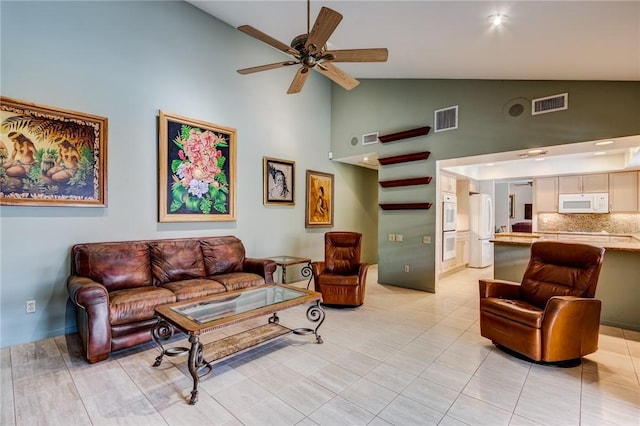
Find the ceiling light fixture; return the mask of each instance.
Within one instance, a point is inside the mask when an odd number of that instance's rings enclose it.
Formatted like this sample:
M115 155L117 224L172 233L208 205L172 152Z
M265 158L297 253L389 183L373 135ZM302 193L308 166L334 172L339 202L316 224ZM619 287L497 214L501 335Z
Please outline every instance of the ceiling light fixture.
M544 158L535 158L534 161L543 161L546 159Z
M593 155L604 155L607 153L604 151L597 151L599 152L594 152Z
M487 163L486 166L493 166L496 164L492 163Z
M604 141L596 142L595 144L596 146L600 146L609 145L614 143L614 141L610 140L606 140L608 141Z
M495 13L497 14L490 15L489 18L489 19L493 26L497 26L501 25L504 21L506 17L506 15L503 15L499 13Z

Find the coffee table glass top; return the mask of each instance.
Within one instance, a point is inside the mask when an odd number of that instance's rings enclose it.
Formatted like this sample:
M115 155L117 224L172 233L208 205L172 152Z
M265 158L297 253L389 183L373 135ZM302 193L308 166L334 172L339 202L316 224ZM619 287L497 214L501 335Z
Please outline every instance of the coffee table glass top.
M308 292L300 291L291 288L280 286L269 286L245 291L225 297L223 295L207 300L190 304L184 304L170 308L175 312L193 321L198 324L205 324L217 320L251 311L284 302L308 296Z

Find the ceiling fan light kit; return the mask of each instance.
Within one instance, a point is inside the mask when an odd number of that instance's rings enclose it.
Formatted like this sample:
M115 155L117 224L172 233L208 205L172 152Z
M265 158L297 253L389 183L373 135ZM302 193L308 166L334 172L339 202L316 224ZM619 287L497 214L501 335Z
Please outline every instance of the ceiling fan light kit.
M293 56L294 60L285 61L237 70L237 72L244 75L294 65L300 65L287 92L289 94L297 93L301 91L309 75L309 70L314 69L327 77L345 89L350 90L358 85L360 82L333 64L333 62L386 62L388 55L387 48L352 49L327 51L326 43L343 18L341 14L329 8L322 7L311 30L310 29L310 0L307 0L307 33L296 36L289 46L258 30L248 25L237 27L240 31L286 54Z

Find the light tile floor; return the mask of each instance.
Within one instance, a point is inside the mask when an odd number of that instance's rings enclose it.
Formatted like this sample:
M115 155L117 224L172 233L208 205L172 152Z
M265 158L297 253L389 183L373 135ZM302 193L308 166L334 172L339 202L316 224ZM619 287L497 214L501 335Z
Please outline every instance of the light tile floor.
M186 403L192 383L183 358L167 358L158 369L151 366L158 353L152 343L114 354L106 361L92 366L83 361L77 334L1 349L0 424L5 425L166 425L524 425L640 425L640 332L602 326L599 351L585 358L579 367L561 368L533 364L505 354L479 335L477 279L491 274L490 270L466 270L441 280L437 295L377 284L377 268L370 269L365 305L355 309L326 309L326 319L320 330L325 343L318 346L311 336L290 336L217 364L212 375L201 382L199 401L194 407ZM297 327L306 323L304 306L280 313L282 324ZM228 329L208 335L210 341L240 330Z

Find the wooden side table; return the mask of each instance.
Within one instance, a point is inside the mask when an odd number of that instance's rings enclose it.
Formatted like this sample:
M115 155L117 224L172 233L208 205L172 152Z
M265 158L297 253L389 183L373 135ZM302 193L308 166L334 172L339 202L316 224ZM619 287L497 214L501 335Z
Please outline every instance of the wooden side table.
M280 256L268 257L266 258L272 260L281 268L282 272L281 283L286 284L286 267L299 264L307 264L301 270L302 277L309 278L307 285L307 289L309 288L312 277L311 260L310 258L297 257L293 256L282 255Z

